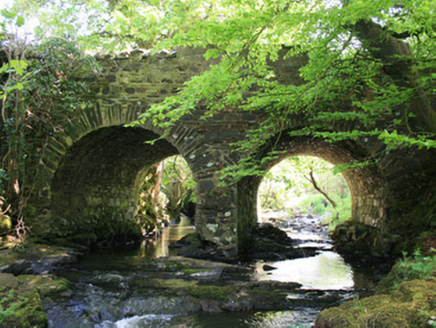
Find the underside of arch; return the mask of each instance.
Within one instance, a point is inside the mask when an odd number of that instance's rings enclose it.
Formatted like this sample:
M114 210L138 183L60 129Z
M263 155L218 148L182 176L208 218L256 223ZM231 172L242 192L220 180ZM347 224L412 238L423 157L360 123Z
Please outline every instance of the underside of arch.
M147 168L167 157L178 154L178 150L163 138L150 144L160 136L150 131L139 127L131 128L126 128L122 126L113 126L98 129L84 136L71 147L61 162L55 174L52 185L51 209L53 217L67 221L77 217L92 217L96 218L110 216L123 220L133 220L139 198L139 189L142 185ZM62 231L66 233L64 226Z

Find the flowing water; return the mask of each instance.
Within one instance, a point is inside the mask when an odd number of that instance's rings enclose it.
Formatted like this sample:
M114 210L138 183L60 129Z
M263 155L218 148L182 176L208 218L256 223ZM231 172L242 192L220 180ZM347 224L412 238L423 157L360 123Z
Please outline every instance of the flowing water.
M317 255L298 259L269 262L260 261L247 265L241 270L228 266L206 264L207 269L189 270L186 266L199 264L176 256L168 248L168 244L193 231L194 227L170 227L165 229L160 237L153 241L145 242L139 247L114 251L98 251L87 255L72 267L61 269L57 274L69 280L72 292L69 296L46 300L44 305L49 319L49 327L59 328L64 327L120 328L163 327L310 327L317 315L324 307L334 305L357 296L359 291L371 289L373 278L359 274L336 253L332 251L330 241L320 223L321 218L306 215L283 221L280 225L293 239L296 247L318 248ZM278 283L296 282L303 286L294 292L285 292L286 307L275 310L261 311L255 310L234 312L229 304L226 311L217 313L218 308L211 307L209 312L198 312L199 308L174 292L169 294L168 290L213 283L220 286L239 286L256 282L263 283L274 282Z

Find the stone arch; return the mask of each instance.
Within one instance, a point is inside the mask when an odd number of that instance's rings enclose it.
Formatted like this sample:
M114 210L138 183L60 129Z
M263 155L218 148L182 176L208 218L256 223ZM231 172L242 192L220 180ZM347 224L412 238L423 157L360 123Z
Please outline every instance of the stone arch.
M84 215L94 215L98 213L112 213L117 212L126 220L134 217L140 188L144 179L144 175L148 167L168 157L179 153L177 149L167 141L163 139L156 141L153 145L145 142L157 139L161 136L141 127L110 126L95 130L81 138L72 146L64 157L55 173L52 184L52 210L56 216L68 216L75 212Z
M107 211L117 211L123 218L133 217L138 199L140 185L139 181L143 178L147 167L169 156L179 154L185 158L195 178L195 171L192 167L190 152L195 150L197 132L182 125L173 128L165 138L161 138L163 131L151 124L145 124L134 127L125 127L125 125L134 122L143 110L139 106L96 103L93 107L85 112L79 117L66 124L64 131L47 142L35 175L35 192L29 201L28 211L36 213L29 222L35 235L46 235L55 234L53 220L79 213L94 215ZM153 144L144 142L156 140Z
M352 218L375 228L381 228L386 218L386 184L377 166L369 165L344 171L343 175L348 184L352 200ZM272 143L275 150L283 152L276 158L266 163L262 168L268 170L287 157L300 156L311 156L318 157L332 164L346 164L366 158L365 149L356 143L348 142L341 142L331 143L318 138L298 137L291 137L286 132L279 139ZM247 244L248 232L257 224L257 192L263 177L245 177L238 184L238 220L239 244L241 249ZM257 154L258 159L264 158L273 147L266 147Z

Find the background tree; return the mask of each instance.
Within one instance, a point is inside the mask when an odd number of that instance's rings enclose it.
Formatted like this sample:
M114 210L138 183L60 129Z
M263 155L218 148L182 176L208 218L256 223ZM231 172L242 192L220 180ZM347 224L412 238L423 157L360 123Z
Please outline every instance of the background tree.
M351 217L351 197L347 183L343 176L335 173L335 167L323 160L309 156L301 156L287 158L276 165L267 172L262 180L258 192L260 205L263 213L268 212L287 211L289 217L297 215L301 212L307 212L315 214L325 214L326 212L330 215L324 217L323 222L330 224L330 229L333 229L337 223L345 221Z
M193 178L188 165L182 156L174 156L163 161L163 170L161 190L166 199L164 206L165 211L167 214L171 223L178 223L180 220L180 215L183 210L188 204L190 202L195 202L196 184Z

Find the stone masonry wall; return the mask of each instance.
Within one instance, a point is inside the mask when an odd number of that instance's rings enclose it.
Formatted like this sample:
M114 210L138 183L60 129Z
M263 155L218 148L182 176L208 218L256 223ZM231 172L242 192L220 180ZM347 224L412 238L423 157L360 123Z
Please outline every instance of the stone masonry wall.
M167 97L174 94L193 76L205 71L214 62L206 62L203 56L204 50L187 48L174 52L151 55L138 51L133 52L124 58L101 58L102 73L86 78L94 94L93 107L86 110L81 117L66 123L64 131L51 139L43 150L36 149L33 158L28 160L32 164L37 177L31 179L33 192L27 207L29 222L35 235L56 234L53 223L75 212L82 212L98 216L108 210L118 211L126 220L132 219L138 199L137 190L144 171L148 166L174 154L181 154L188 163L198 186L197 195L196 227L203 238L217 244L228 258L237 258L239 237L239 247L250 240L247 231L257 222L255 205L259 180L244 179L238 186L219 187L219 170L238 162L245 155L232 151L231 143L244 139L247 130L256 126L262 119L262 113L247 113L236 109L225 110L210 118L203 120L198 119L206 112L200 107L191 115L184 117L172 129L165 139L151 145L143 142L162 135L163 131L149 122L134 128L123 127L138 119L138 115L147 111L151 104L160 102ZM388 207L401 202L399 192L392 192L395 178L388 175L389 167L383 164L354 170L345 174L353 197L353 217L372 226L381 226L386 218ZM374 152L371 145L360 142L331 144L315 139L293 139L287 136L280 140L280 148L287 151L284 156L308 155L317 156L335 164L364 158ZM302 83L297 71L306 61L304 56L274 63L278 80L284 83ZM297 118L288 122L288 129L298 127L303 121ZM267 150L258 149L257 156L265 156ZM413 166L403 172L406 180Z

